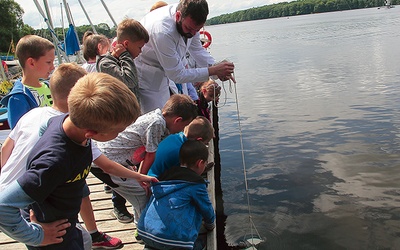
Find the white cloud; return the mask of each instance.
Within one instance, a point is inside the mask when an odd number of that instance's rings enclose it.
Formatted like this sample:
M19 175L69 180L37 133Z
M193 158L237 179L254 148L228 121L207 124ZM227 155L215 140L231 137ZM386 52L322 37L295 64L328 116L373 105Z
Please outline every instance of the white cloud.
M123 0L104 0L104 1L116 22L119 23L124 17L128 17L140 20L149 10L152 4L158 0L133 0L129 1ZM280 0L246 0L242 1L238 0L231 1L227 0L208 0L210 13L209 17L212 17L245 9L262 6L267 4L271 4L276 2L280 2ZM23 16L24 23L29 25L36 29L47 27L42 16L40 14L33 1L31 0L13 0L16 2L23 8L25 13ZM113 27L111 19L108 15L100 0L81 0L81 1L93 24L106 23ZM78 0L69 0L67 2L71 10L74 23L78 26L88 24L90 24L81 8ZM49 7L52 18L55 27L61 27L61 6L62 0L48 0ZM64 15L64 28L67 24L67 20L64 9L63 11ZM164 0L165 2L170 3L178 2L178 0ZM43 1L38 0L38 1L44 11Z

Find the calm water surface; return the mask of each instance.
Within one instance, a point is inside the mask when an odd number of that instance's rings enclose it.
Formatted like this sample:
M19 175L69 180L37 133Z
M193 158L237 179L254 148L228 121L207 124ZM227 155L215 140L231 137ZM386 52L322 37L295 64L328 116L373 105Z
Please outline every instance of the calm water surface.
M367 9L238 23L206 27L214 37L210 50L215 58L232 60L236 66L237 91L243 136L244 150L252 217L258 230L265 241L257 249L400 249L400 139L398 135L400 126L400 5L392 9ZM227 90L226 105L220 108L220 143L222 163L221 177L223 193L222 197L226 218L225 238L229 245L234 245L244 234L249 233L248 214L235 96L224 83ZM224 105L223 93L220 105Z

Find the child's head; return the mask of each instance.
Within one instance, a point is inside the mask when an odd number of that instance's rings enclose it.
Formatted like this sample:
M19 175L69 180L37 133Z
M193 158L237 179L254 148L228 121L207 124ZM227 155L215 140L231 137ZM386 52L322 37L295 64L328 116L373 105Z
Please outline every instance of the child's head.
M54 67L53 63L55 58L55 48L53 44L48 40L44 38L34 35L26 35L19 40L16 46L16 55L18 58L21 68L25 70L28 64L34 68L40 76L42 78L47 78L50 74Z
M195 140L188 140L182 144L179 155L181 166L185 166L194 171L199 175L203 173L206 165L207 165L208 153L208 149L205 144L199 141Z
M149 35L146 29L142 25L141 23L133 19L126 18L120 23L117 28L117 39L118 43L123 45L133 58L136 58L141 52L142 47L149 41Z
M110 44L109 40L106 36L102 35L94 34L85 39L84 45L83 48L83 54L86 61L93 60L95 60L97 55L102 55L108 52L109 50Z
M199 88L201 94L207 102L214 101L214 100L217 101L219 97L221 91L221 87L213 80L211 79L201 84Z
M84 44L87 38L94 34L91 30L86 31L83 35L82 40L82 44Z
M93 72L95 73L90 73L79 79L72 89L68 98L69 116L73 124L80 129L90 130L94 134L93 139L100 141L106 141L114 138L137 118L140 114L140 108L137 100L135 96L124 83L109 74Z
M163 1L157 1L157 2L153 4L150 10L150 12L154 10L165 6L169 4Z
M196 118L192 120L189 125L187 125L184 129L185 136L189 139L195 140L199 140L206 144L214 137L214 130L209 120L203 116L197 116Z
M162 110L163 115L167 122L167 127L170 133L177 133L183 131L184 127L188 125L197 115L197 106L193 101L188 95L180 94L173 94L168 100L164 106Z
M59 65L52 75L50 79L50 89L54 105L62 112L68 112L68 106L67 99L71 89L80 78L86 75L86 71L80 66L74 63L64 63Z

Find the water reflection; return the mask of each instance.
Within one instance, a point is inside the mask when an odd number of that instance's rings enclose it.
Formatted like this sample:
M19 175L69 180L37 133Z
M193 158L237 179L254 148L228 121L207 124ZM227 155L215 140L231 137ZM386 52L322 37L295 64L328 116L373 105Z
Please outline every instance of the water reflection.
M400 125L398 110L400 83L400 69L398 65L400 37L397 25L400 21L400 9L385 13L371 9L304 16L209 27L214 42L210 52L217 58L228 58L235 62L238 95L252 217L259 231L266 240L258 249L400 249L400 177L397 172L400 164L400 158L398 129ZM227 216L225 234L228 244L235 245L241 237L247 233L248 211L240 146L235 95L229 92L229 86L225 83L227 93L225 106L220 108L220 144L222 163L221 177L225 212Z

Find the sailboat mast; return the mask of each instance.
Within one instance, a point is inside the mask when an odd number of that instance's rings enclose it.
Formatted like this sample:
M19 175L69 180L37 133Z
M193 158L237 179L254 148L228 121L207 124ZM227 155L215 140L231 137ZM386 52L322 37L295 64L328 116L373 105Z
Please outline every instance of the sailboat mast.
M60 1L60 5L61 19L61 23L63 35L63 41L65 45L65 34L64 25L64 21L62 8L62 4Z
M68 7L66 0L63 0L65 10L68 22L68 24L72 24L72 20Z
M103 0L101 0L102 3L109 16L114 24L115 27L117 27L117 24L114 19L106 5Z
M94 33L97 34L98 34L96 30L94 25L93 24L86 11L81 1L82 0L78 0L79 3L84 13L92 28Z
M58 40L57 36L56 36L50 19L46 17L46 16L43 10L37 0L33 0L39 12L42 16L47 25L53 40L53 43L55 47L57 53L57 57L60 65L62 62L61 55L60 55L61 53L68 62L68 59L65 54L64 51L60 50L59 46L58 45ZM45 6L47 6L47 4L46 0L44 0Z
M66 14L67 15L68 23L73 25L75 27L75 25L73 21L72 15L68 4L66 1L67 0L63 0ZM75 28L74 28L74 32L77 38L77 41L80 46L80 44L79 37Z
M48 19L51 26L52 27L54 27L51 15L50 14L47 0L43 0L43 2L47 18Z

